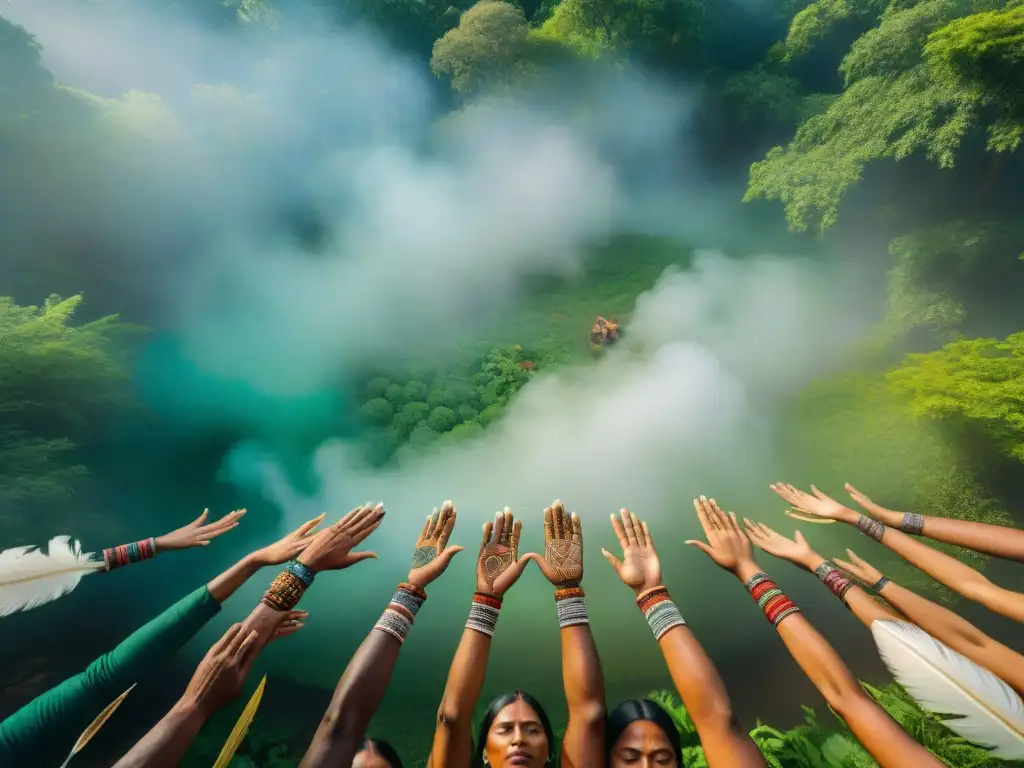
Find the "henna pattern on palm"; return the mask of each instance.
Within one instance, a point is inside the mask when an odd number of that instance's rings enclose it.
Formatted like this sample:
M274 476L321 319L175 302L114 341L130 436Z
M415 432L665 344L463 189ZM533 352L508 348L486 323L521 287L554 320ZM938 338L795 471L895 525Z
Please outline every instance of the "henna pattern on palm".
M582 562L582 548L580 543L571 540L557 539L548 541L545 547L545 559L551 567L556 576L558 585L578 584L582 578L583 569Z
M513 553L511 547L501 544L488 544L481 549L478 562L479 570L489 587L493 587L494 582L513 562Z
M439 554L438 547L431 545L417 547L412 555L411 570L415 570L427 565L437 558Z

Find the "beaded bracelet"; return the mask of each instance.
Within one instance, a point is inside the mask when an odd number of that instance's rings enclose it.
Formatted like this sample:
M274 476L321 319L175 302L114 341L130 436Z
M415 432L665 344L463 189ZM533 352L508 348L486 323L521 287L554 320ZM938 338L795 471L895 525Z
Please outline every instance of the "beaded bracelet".
M828 561L825 561L815 569L815 575L841 600L845 603L845 594L854 586L854 582L842 571L832 563Z
M907 534L918 536L922 534L925 520L922 515L914 513L904 513L900 529Z
M426 593L421 589L410 584L403 583L398 586L387 607L374 627L395 637L400 644L404 642L414 622L415 617L426 598Z
M466 628L491 636L494 634L502 602L501 598L484 593L476 592L474 596L466 626Z
M312 584L315 577L314 572L304 564L300 563L296 560L291 560L286 565L286 570L301 580L307 588Z
M298 603L305 591L307 586L298 576L286 569L277 576L262 598L261 602L278 611L288 611L293 609Z
M780 590L767 574L762 572L756 574L746 581L744 585L764 613L767 618L776 629L784 619L801 611L798 607Z
M106 570L108 571L154 557L156 553L155 538L151 538L137 542L118 546L112 548L104 549L103 556Z
M555 597L557 614L560 628L589 624L589 619L585 603L585 596L582 587L571 587L556 590Z
M674 602L670 599L666 589L664 591L649 597L640 607L655 637L659 641L666 633L676 627L686 624Z
M872 586L872 592L879 593L890 581L887 577L883 576Z
M881 542L886 528L883 524L864 515L860 515L857 522L857 527L862 533L878 542Z

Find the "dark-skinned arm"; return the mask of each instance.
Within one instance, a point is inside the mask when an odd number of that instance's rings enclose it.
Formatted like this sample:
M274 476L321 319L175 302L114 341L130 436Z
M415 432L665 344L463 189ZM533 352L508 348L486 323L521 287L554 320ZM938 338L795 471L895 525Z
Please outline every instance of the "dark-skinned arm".
M511 509L507 508L495 515L495 522L484 523L482 541L477 560L476 579L477 592L469 619L454 657L436 718L435 731L428 763L433 768L469 765L472 749L472 713L481 693L500 603L506 591L517 581L530 558L517 555L522 523L514 520Z
M859 557L851 550L847 550L850 561L835 559L836 564L866 583L877 584L879 592L886 600L905 615L907 620L915 624L936 639L995 674L1020 694L1024 695L1024 656L990 637L962 617L938 604L923 597L910 590L883 578L882 573Z
M661 566L648 525L626 509L620 511L620 519L612 515L612 525L623 551L622 562L603 549L602 552L622 581L635 592L638 605L644 613L653 629L666 623L671 626L657 639L675 686L696 728L710 768L759 768L766 765L764 757L735 717L727 690L712 661L682 618L661 582ZM664 618L655 618L653 611L663 611Z
M582 587L583 571L583 540L582 527L579 516L567 514L561 502L556 500L552 506L544 510L545 538L545 553L543 557L533 556L544 574L556 589L555 597L560 629L563 683L568 711L568 722L561 749L561 768L584 768L601 764L604 756L604 737L607 712L604 691L603 673L587 615Z
M997 557L1024 562L1024 531L1014 528L939 516L918 515L916 521L911 514L889 509L877 504L850 484L846 484L845 489L850 495L871 517L889 528L903 529L904 525L917 523L920 527L919 535Z
M321 768L350 765L363 744L366 730L387 689L404 640L426 598L425 587L442 574L461 547L448 547L447 543L455 525L456 511L449 501L430 515L417 541L408 581L399 587L381 618L353 656L339 682L326 711L299 768Z

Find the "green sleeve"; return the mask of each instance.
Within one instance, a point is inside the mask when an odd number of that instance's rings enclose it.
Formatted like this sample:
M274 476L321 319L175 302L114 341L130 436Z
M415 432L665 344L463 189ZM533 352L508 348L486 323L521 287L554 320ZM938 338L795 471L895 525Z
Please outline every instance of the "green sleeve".
M111 651L92 662L83 672L68 679L36 698L0 723L0 765L34 765L41 754L60 747L67 753L80 732L114 699L165 661L190 640L221 608L204 586L173 605L131 635ZM71 733L66 744L53 745L48 742L65 738Z

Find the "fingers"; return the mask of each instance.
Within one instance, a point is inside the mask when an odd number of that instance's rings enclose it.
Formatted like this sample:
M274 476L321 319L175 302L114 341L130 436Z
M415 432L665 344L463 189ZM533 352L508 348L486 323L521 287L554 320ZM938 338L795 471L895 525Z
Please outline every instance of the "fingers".
M848 572L859 578L862 578L857 567L839 558L833 558L832 562L843 570Z
M360 551L358 552L350 552L346 557L347 566L370 559L379 559L378 554L372 551Z
M794 533L794 538L797 543L802 546L809 546L805 538L802 533L798 529Z
M637 547L646 548L646 539L641 522L637 516L630 511L629 516L633 532L636 537Z
M294 534L298 537L302 537L311 536L314 529L319 526L322 521L326 518L327 513L325 512L317 517L308 521L298 528Z
M204 509L200 516L195 519L190 525L197 527L203 525L209 514L209 509Z
M232 637L225 650L228 656L236 656L239 648L246 641L247 635L242 632L242 624L238 624L232 627Z
M510 539L512 531L513 521L513 513L509 507L505 507L503 514L503 527L501 533L500 543L507 546L510 544Z
M549 507L544 509L544 528L545 542L549 541L555 538L554 525L553 517L554 517L553 509Z
M694 506L697 513L698 519L709 541L712 543L717 535L717 526L712 517L710 507L707 502L706 497L702 496L694 501Z
M712 498L707 500L707 504L710 509L710 517L718 530L725 532L729 531L729 524L726 516L717 503L715 499Z
M564 539L567 535L565 513L564 508L560 501L556 500L552 508L553 514L554 537L558 539Z
M611 553L606 550L602 548L601 552L604 557L610 564L614 568L617 574L619 572L622 566L622 562Z
M446 568L452 558L458 553L464 550L464 547L460 546L453 546L443 550L438 558Z
M245 667L253 658L257 649L257 641L260 635L256 630L252 630L244 638L241 642L233 655L236 662L240 667Z
M641 520L641 526L645 540L645 543L648 548L654 548L654 544L653 537L646 522Z
M504 514L500 511L496 512L490 544L493 546L502 543L505 521Z
M528 553L523 555L522 559L528 562L532 560L536 563L546 578L552 581L558 580L558 576L547 561L542 555L535 553Z
M494 523L490 522L485 522L482 527L482 538L481 547L484 547L490 544L493 535Z
M351 536L352 540L356 543L363 541L370 535L381 525L386 514L382 504L378 504L372 508L369 515L360 519L359 522L347 530L347 534Z
M433 512L427 515L425 522L420 535L419 540L422 541L430 538L431 531L435 514L437 513L437 509L434 509Z
M451 502L446 502L448 510L444 525L438 537L438 548L442 550L446 548L451 535L454 529L456 521L456 510L451 506Z
M821 491L813 484L811 483L810 488L813 494L819 499L829 501L834 501L831 497Z
M633 528L633 522L631 514L628 509L622 508L620 512L623 527L628 545L632 547L639 547L639 543L635 532Z
M629 543L622 524L618 518L614 514L610 516L613 530L620 544L624 551L629 548Z
M230 627L220 640L217 641L211 649L211 653L222 651L227 649L232 645L242 628L242 623L236 623Z
M727 515L727 519L730 528L734 534L741 536L744 534L740 527L735 513L729 512Z
M285 622L277 628L268 643L272 643L281 638L295 633L302 629L305 625L304 623L295 621L296 622Z
M518 558L518 551L521 534L522 522L517 520L513 526L512 534L510 535L509 544L513 558Z
M569 519L571 530L571 537L573 541L582 545L582 540L583 536L582 531L582 527L580 519L574 512Z
M712 554L712 549L707 543L696 540L688 540L683 543L688 545L695 546L709 556L713 555Z
M350 531L372 515L377 508L372 505L372 501L352 510L335 523L332 527L336 532L345 531Z

